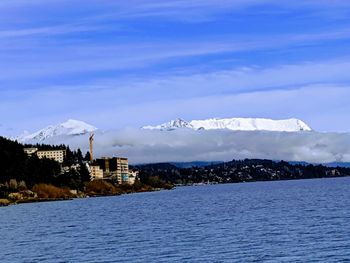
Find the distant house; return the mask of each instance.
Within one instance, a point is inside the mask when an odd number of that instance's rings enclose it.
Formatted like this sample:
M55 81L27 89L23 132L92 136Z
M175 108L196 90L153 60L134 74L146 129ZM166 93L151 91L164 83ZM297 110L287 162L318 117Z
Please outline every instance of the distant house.
M133 185L138 177L139 173L139 171L137 170L129 170L129 174L127 183L131 185Z
M30 156L34 154L38 151L38 148L31 147L33 148L25 148L23 149L26 154Z

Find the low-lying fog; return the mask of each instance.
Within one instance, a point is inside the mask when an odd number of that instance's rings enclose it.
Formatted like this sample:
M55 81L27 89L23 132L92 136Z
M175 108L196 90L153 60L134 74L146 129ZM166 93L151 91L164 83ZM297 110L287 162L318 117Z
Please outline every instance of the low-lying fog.
M109 156L123 156L128 157L131 163L172 162L203 161L228 161L233 159L254 158L260 158L278 160L318 162L350 162L350 133L333 133L299 132L294 133L282 132L269 132L259 131L249 132L222 130L207 130L197 131L181 129L172 131L154 131L134 129L125 129L112 131L95 133L94 152L94 157ZM87 151L89 146L88 135L81 136L53 138L44 142L52 144L62 143L67 144L72 148L80 148L83 152Z

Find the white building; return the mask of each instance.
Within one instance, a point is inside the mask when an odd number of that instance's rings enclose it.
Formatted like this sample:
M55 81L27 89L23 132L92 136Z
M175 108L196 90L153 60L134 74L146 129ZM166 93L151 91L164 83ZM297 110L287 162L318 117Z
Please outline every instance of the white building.
M138 177L139 171L133 170L129 170L129 174L128 179L126 182L128 184L133 185Z
M91 178L92 180L99 179L103 179L103 171L100 167L99 165L90 165L89 167Z
M39 150L41 151L37 151L36 153L39 159L41 159L45 158L54 160L60 163L63 163L65 158L66 152L65 150Z
M30 156L34 154L38 151L38 148L33 148L35 147L31 148L25 148L23 149L26 154Z
M119 157L115 157L117 158L113 158L116 160L117 170L116 169L117 173L118 182L121 183L128 183L129 177L129 171L128 162L128 158ZM121 177L121 182L120 180Z

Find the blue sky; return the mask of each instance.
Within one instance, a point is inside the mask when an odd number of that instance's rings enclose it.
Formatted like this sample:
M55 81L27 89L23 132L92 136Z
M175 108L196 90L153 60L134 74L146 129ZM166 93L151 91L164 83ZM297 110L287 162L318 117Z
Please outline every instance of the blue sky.
M201 0L186 1L182 0L113 1L109 0L1 0L0 8L0 133L14 135L25 130L34 131L45 126L73 118L85 121L103 129L137 127L148 124L157 124L179 117L190 120L214 117L261 117L279 119L294 117L302 119L317 131L350 132L349 114L350 110L350 1L306 0L302 1L256 0L217 1Z

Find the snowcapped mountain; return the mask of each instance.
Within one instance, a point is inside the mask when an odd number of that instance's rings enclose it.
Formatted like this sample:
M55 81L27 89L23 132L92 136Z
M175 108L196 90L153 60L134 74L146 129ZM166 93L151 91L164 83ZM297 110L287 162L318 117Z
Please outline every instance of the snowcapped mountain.
M58 136L69 136L82 135L97 130L97 128L84 122L76 120L70 119L68 121L55 125L50 125L43 129L31 134L26 133L16 138L20 142L27 142L31 141L38 142L42 142L50 138Z
M255 131L259 130L270 131L289 132L310 131L312 130L306 123L300 120L295 118L283 120L276 120L260 118L228 118L222 119L218 118L214 118L203 120L193 120L188 122L179 118L160 125L154 126L145 126L141 129L160 130L169 131L181 128L187 128L195 130L216 130L225 129L237 131Z
M174 130L180 128L187 128L194 129L194 127L188 122L182 119L178 118L176 119L171 121L160 125L154 126L146 126L142 127L143 129L156 130L168 130L166 131Z

